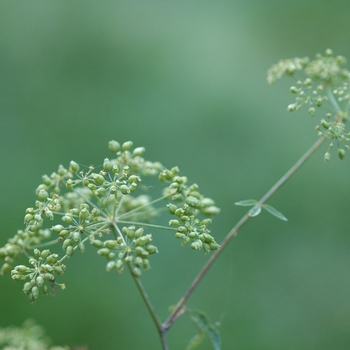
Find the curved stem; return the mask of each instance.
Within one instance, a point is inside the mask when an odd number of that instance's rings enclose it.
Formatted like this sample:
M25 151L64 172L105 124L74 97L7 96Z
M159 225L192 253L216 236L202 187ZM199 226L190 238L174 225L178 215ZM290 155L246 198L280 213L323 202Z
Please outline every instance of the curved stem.
M151 302L139 277L134 276L130 270L130 272L144 301L153 320L155 324L159 334L161 341L163 350L169 350L166 333L162 331L162 325L160 320ZM130 269L130 265L129 268Z
M162 325L162 332L167 332L167 331L181 314L181 311L185 303L203 277L233 237L237 235L240 228L251 218L247 212L240 220L231 230L227 235L221 244L219 249L215 251L207 262L195 278L189 288L181 298L166 321ZM325 140L324 136L318 140L289 170L288 170L286 174L281 177L272 187L260 200L257 205L261 205L269 199L301 166L321 145Z

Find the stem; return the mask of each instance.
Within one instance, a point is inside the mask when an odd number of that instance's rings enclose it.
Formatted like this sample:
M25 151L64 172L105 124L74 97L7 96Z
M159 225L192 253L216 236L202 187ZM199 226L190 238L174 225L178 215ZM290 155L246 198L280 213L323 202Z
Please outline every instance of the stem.
M215 251L207 262L195 278L189 288L181 298L168 318L162 325L162 332L166 333L167 331L181 314L181 311L185 303L201 280L206 273L233 237L237 235L240 228L251 218L248 213L243 216L240 220L231 230L227 235L221 244L218 250ZM321 137L287 172L287 173L280 178L272 187L260 200L257 205L260 206L270 198L301 166L321 145L327 138Z
M158 331L161 341L163 350L167 350L169 349L168 344L166 333L162 329L162 325L160 320L148 296L142 283L140 278L133 275L129 265L130 272L133 277L139 291L145 303Z

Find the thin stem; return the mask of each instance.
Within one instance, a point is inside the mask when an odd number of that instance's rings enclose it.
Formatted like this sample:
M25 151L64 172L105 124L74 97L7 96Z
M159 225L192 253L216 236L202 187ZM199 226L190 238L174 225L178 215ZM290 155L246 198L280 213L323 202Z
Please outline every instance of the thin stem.
M195 288L226 246L227 246L231 239L237 235L240 228L251 218L247 212L240 220L231 230L227 235L221 244L219 249L215 251L207 262L195 278L189 288L181 298L166 321L162 324L162 331L165 333L172 325L175 321L181 314L181 309L183 308L184 304L190 296ZM280 178L272 187L260 200L257 205L261 205L269 199L301 166L321 145L325 141L325 137L321 137L287 172L287 173Z
M129 221L118 220L118 223L133 225L137 225L142 226L154 228L165 230L177 231L177 229L173 227L169 227L160 225L151 224L143 223L139 222Z
M162 325L160 320L151 302L139 277L134 276L130 270L138 289L144 301L153 320L159 333L162 345L163 350L167 350L169 349L168 344L166 333L162 331ZM129 268L130 269L130 265Z

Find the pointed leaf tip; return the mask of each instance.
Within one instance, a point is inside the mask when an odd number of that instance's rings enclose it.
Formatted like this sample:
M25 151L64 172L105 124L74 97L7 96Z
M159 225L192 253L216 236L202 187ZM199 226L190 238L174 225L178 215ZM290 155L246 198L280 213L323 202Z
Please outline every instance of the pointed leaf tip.
M273 207L267 204L263 204L263 206L261 206L271 214L279 219L284 221L288 221L288 220L282 213L278 211Z
M235 205L242 206L253 206L257 204L258 202L258 201L253 199L249 199L247 200L243 200L235 203Z

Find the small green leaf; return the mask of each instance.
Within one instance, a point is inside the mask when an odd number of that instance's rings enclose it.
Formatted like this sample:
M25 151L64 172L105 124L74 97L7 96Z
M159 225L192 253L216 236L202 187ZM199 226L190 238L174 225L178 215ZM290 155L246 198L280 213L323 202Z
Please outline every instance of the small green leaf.
M271 206L267 204L263 204L263 206L261 206L271 214L279 219L283 220L284 221L288 221L288 219L281 213Z
M205 336L205 334L204 332L200 332L197 334L191 339L186 348L186 350L192 350L196 348L196 347L200 345L203 340Z
M250 210L248 214L250 217L254 217L260 214L261 210L261 206L259 205L260 206L255 206Z
M242 206L253 206L257 204L258 202L258 201L253 199L249 199L247 200L243 200L235 203L235 205Z
M215 350L221 350L221 341L218 329L212 324L208 316L204 313L202 311L190 309L186 309L193 323L195 324L199 331L199 334L195 337L191 339L193 340L198 339L196 345L197 343L196 347L199 343L199 340L202 341L201 336L202 338L201 333L203 333L207 334L210 338L212 343ZM193 349L195 347L193 347L189 349Z

